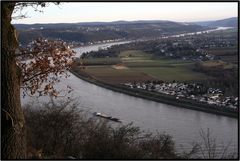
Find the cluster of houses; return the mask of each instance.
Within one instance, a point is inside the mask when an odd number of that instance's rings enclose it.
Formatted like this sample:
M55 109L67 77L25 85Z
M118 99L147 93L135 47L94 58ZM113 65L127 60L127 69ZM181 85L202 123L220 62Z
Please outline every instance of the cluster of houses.
M234 37L215 36L211 36L203 34L204 35L186 35L182 37L174 38L170 38L162 40L154 46L152 46L152 51L157 55L175 58L186 60L198 61L202 61L218 59L219 58L207 52L210 49L219 48L237 47L237 39Z
M154 92L163 93L161 94L171 95L176 97L176 99L180 99L182 98L194 100L212 105L216 105L221 107L225 107L235 109L239 108L238 107L238 97L228 97L224 96L224 92L222 90L218 89L204 87L202 84L194 83L179 83L175 82L171 83L167 83L162 81L151 81L153 82L148 81L150 82L140 83L125 83L124 86L126 86L130 88L146 90Z
M219 48L219 47L222 48L233 47L237 45L237 37L226 36L226 37L219 35L214 36L208 35L199 35L194 38L193 43L200 47L204 49Z
M201 47L197 45L194 45L192 41L185 39L187 40L185 40L179 39L181 40L176 40L165 43L161 43L155 47L154 52L159 56L164 56L178 59L196 61L202 61L213 60L217 58L214 55L210 54L204 49Z

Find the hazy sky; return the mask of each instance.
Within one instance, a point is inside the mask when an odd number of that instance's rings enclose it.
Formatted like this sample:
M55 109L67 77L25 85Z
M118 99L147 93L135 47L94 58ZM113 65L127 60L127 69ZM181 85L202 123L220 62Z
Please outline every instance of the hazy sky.
M210 3L198 2L189 3L185 2L141 2L99 2L73 2L69 3L62 3L58 6L51 4L47 7L43 9L44 13L40 13L35 11L30 7L23 10L22 13L26 13L29 18L22 19L18 20L13 20L12 23L25 23L29 24L36 23L61 23L82 22L105 21L105 22L122 20L126 20L130 21L135 20L163 20L182 21L180 22L189 21L196 21L213 20L239 16L238 15L238 7L237 2L215 2Z

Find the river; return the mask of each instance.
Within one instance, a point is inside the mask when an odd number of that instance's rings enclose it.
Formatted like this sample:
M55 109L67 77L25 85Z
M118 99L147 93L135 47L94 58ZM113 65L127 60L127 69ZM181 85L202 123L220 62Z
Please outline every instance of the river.
M84 81L69 73L71 77L65 78L60 78L61 82L55 85L56 89L66 89L67 84L74 89L68 96L77 99L79 103L79 108L89 109L89 113L95 112L99 112L119 118L123 121L123 125L132 122L134 125L139 126L142 130L154 132L158 131L159 133L165 132L173 136L178 149L190 149L192 141L198 141L200 137L199 133L200 129L206 130L209 128L212 134L217 137L217 142L226 144L231 142L230 150L238 151L238 120L234 118L187 109L165 104L134 97L106 89ZM97 50L100 48L105 48L117 43L94 45L82 47L75 49L78 56L87 51ZM42 97L38 98L29 96L22 98L22 105L26 104L30 102L34 102L34 104L45 102L50 99L47 97ZM125 41L120 43L126 43ZM57 99L63 99L62 97Z

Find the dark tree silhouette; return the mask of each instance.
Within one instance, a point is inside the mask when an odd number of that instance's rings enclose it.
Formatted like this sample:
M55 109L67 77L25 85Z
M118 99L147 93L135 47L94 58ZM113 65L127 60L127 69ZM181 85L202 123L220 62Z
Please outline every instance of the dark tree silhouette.
M20 91L21 85L25 90L29 90L31 94L34 94L40 87L43 83L46 83L47 79L50 74L58 75L63 73L70 68L71 62L71 58L74 53L63 41L52 41L44 39L39 39L33 42L30 48L20 49L17 53L18 45L18 41L16 31L14 27L11 23L13 13L20 11L25 7L30 6L38 10L38 7L46 7L49 3L41 2L6 2L2 2L2 42L1 73L2 105L1 109L2 139L1 137L2 145L2 159L22 159L26 158L26 148L25 121L23 112L21 107L20 96ZM57 81L52 80L50 83L46 84L42 92L51 94L57 96L57 92L52 88L52 84ZM22 59L22 55L27 55L28 63ZM26 17L20 13L18 18Z

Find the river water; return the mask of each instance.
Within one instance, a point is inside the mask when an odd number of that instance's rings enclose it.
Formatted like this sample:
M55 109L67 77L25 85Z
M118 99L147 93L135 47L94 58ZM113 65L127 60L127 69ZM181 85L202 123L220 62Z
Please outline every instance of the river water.
M238 138L238 120L234 118L187 109L165 104L143 99L112 91L95 85L82 80L70 73L70 77L66 78L60 78L61 82L55 85L56 89L66 89L67 85L71 86L74 90L64 98L57 98L59 99L63 99L69 96L78 100L79 104L79 108L87 109L90 113L95 112L99 112L119 118L123 121L123 125L132 122L134 125L139 126L143 131L158 132L162 133L165 132L173 136L177 147L182 150L189 150L193 141L199 141L200 139L199 131L202 129L206 131L209 128L212 134L216 137L219 144L223 143L224 144L231 142L230 150L237 152ZM117 43L94 45L82 47L75 49L78 56L87 51L97 50L100 48L105 48ZM45 102L49 100L49 98L44 96L39 98L29 96L22 98L22 105L26 104L30 102L34 102L34 104ZM125 41L120 43L126 43Z

